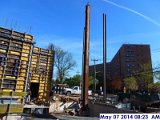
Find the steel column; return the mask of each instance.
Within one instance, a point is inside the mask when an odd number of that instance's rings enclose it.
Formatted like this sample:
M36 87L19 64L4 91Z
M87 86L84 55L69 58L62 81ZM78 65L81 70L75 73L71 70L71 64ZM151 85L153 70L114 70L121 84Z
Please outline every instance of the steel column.
M103 93L103 98L105 102L106 98L106 14L103 14L103 65L104 69L103 72L104 76L104 80Z
M85 24L85 31L83 45L83 69L82 67L83 71L82 76L83 76L82 91L82 107L84 111L87 107L88 103L88 87L89 71L89 52L90 36L90 5L88 4L86 5L86 9Z

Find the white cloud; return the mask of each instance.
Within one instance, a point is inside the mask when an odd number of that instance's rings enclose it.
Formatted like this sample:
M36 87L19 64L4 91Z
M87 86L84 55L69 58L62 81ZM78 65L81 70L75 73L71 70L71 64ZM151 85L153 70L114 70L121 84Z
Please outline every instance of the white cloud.
M115 6L128 11L137 15L152 23L156 25L156 26L160 26L160 23L153 19L137 11L132 9L118 4L108 0L102 0L104 1Z

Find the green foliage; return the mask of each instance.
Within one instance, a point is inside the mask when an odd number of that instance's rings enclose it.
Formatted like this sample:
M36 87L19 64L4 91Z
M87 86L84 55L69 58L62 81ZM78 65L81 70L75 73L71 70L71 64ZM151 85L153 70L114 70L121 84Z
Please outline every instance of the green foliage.
M75 75L75 76L68 78L67 77L64 81L64 83L68 84L70 87L76 86L80 86L81 76L79 75ZM90 76L89 79L89 83L88 81L89 86L93 86L94 83L93 79L94 78Z
M151 64L144 64L140 66L140 71L137 72L139 73L135 76L137 80L138 88L138 89L142 91L146 91L149 92L149 84L153 83L153 77Z
M79 75L75 75L75 76L68 78L65 79L64 83L68 84L70 87L76 86L80 86L80 84L81 76Z
M160 82L157 82L154 84L160 87Z
M153 83L149 84L149 88L150 92L155 93L159 93L160 91L160 82L156 82L158 83Z
M126 88L126 89L130 91L130 90L134 91L137 90L137 82L135 78L133 77L129 77L124 79L124 84Z

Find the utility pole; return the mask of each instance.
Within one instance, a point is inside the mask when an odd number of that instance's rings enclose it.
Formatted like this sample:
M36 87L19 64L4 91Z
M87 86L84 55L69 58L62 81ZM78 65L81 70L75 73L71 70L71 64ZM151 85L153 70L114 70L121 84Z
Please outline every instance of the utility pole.
M97 74L96 69L96 61L97 63L98 59L92 59L91 61L95 62L94 63L94 95L96 92L96 72Z

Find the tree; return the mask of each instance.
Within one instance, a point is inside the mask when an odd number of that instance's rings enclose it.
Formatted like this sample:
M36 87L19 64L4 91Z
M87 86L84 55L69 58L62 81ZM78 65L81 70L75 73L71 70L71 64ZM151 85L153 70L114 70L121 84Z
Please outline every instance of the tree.
M127 90L132 91L138 90L137 89L138 87L136 79L133 77L127 77L129 78L125 78L124 81L124 86L125 86Z
M153 83L153 77L151 64L144 64L140 66L140 70L137 74L136 77L139 90L144 91L150 92L149 91L149 84Z
M160 79L160 71L155 71L154 73L155 79L156 77L159 81Z
M79 75L75 75L75 76L68 78L65 79L64 82L65 83L69 85L71 87L76 86L80 86L81 76ZM90 76L89 78L88 85L89 87L93 87L94 81L93 82L93 77Z
M79 75L75 75L75 76L68 78L65 79L64 82L65 83L69 85L71 87L76 86L80 86L80 84L81 76Z
M54 45L51 43L49 43L48 48L49 50L53 50L54 52Z
M72 54L68 52L63 50L62 48L55 46L54 45L55 55L54 66L56 69L56 76L57 78L60 82L61 84L66 76L67 77L70 70L74 70L73 69L76 65L76 63L73 59ZM52 47L51 45L52 45L51 43L49 47L53 48Z
M112 85L113 89L117 90L121 90L122 88L123 82L122 84L122 79L119 77L113 77L113 81L111 83L111 87ZM108 84L109 84L109 83L108 82Z
M159 93L160 91L160 82L156 82L158 83L153 83L149 85L149 88L150 92L155 93Z

